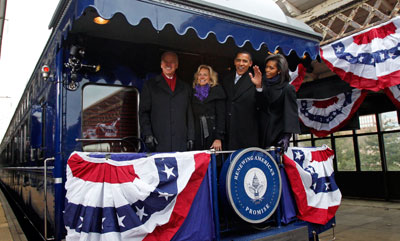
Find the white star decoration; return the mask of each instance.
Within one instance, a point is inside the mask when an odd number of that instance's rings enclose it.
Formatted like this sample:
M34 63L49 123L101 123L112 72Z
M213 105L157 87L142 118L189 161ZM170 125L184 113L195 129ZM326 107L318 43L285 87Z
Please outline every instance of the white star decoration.
M337 46L336 48L336 52L340 52L342 48L341 46Z
M83 218L84 217L80 216L81 223L78 227L78 228L82 228L83 222Z
M299 152L295 152L295 156L296 154L295 159L299 159L300 160L302 156L303 155Z
M144 212L144 208L143 206L140 210L137 206L136 208L137 212L136 213L139 217L140 221L142 221L143 216L147 216L149 215Z
M390 58L393 58L394 54L393 52L389 52L388 54Z
M157 197L163 197L167 200L165 201L168 201L168 197L174 196L172 195L174 194L170 194L166 192L159 192L159 196Z
M381 60L384 60L385 58L385 54L383 53L378 54L380 55Z
M173 175L175 178L176 176L173 172L174 167L170 168L166 167L168 166L164 164L165 169L162 171L167 174L167 178L168 180L170 176Z
M374 59L372 58L370 62L370 63L374 63Z
M365 57L361 56L359 58L359 62L362 62L364 58Z
M104 228L103 224L106 218L104 216L102 219L102 229L104 229Z
M328 182L329 183L325 183L326 189L325 187L326 192L328 190L330 190L330 183Z
M123 220L124 220L126 216L119 217L117 213L117 217L119 226L125 227L124 223L123 225Z
M346 58L349 62L352 58L352 57L348 55L347 57L346 55Z

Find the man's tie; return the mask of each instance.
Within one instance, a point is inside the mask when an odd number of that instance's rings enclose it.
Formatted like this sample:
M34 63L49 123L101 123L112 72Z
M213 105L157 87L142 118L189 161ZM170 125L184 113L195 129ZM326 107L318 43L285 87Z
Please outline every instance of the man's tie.
M234 84L236 84L241 77L240 75L236 75L235 77Z

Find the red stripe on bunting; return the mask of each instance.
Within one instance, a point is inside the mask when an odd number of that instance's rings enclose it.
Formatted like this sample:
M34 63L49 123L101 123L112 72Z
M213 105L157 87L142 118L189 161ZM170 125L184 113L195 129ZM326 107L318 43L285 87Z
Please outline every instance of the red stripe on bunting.
M83 159L77 154L73 154L68 161L68 165L72 172L73 176L81 179L87 181L102 183L120 184L121 183L132 182L136 178L138 178L134 170L133 165L121 166L114 166L107 163L94 163L87 161Z
M390 35L395 33L397 28L396 27L393 23L392 21L391 23L382 26L378 28L374 28L364 33L357 35L353 37L353 42L357 44L358 45L371 43L373 39L379 38L382 39Z
M326 151L312 151L311 154L312 155L311 162L315 161L318 162L322 162L326 161L330 157L334 155L334 151L333 150L329 148L330 149L326 149Z
M349 83L353 87L360 89L364 89L371 90L376 92L382 89L392 86L400 84L400 70L396 71L384 76L380 76L377 80L365 78L354 74L351 72L347 72L339 68L334 67L329 61L324 58L322 48L320 48L320 56L327 66L343 80Z
M320 101L314 101L313 106L317 107L318 108L325 108L332 105L333 104L337 103L339 99L335 96L331 98L326 100Z
M176 202L175 207L168 223L158 227L151 233L146 236L144 240L147 241L171 240L172 238L181 226L186 218L189 212L192 205L194 199L207 171L210 160L210 154L204 153L199 153L194 155L195 163L195 171L192 175L187 185L177 198Z
M298 212L297 217L302 220L323 225L324 225L332 218L333 218L339 206L332 206L327 209L316 208L308 205L306 192L304 188L303 183L295 162L285 155L283 155L283 161L286 173L288 175L291 186L298 208Z

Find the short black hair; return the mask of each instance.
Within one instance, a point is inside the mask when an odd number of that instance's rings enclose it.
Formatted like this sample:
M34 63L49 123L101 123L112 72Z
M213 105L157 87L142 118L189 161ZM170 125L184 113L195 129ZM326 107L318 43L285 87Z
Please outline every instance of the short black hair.
M246 54L250 57L250 61L252 61L252 57L251 53L245 50L240 50L236 53L235 58L236 60L236 57L240 54Z

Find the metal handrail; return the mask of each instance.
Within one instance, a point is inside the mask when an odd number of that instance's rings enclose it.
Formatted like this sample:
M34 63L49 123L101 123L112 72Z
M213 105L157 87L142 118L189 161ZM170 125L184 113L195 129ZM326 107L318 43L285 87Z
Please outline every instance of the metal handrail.
M53 157L49 158L46 158L44 161L44 168L43 166L44 174L44 204L45 202L44 211L44 237L46 241L49 240L54 240L52 239L48 239L47 236L47 162L49 161L53 161L56 159Z
M9 170L44 170L45 168L44 166L41 166L37 167L4 167L0 168L0 169ZM54 166L51 166L47 167L47 170L51 170L54 169Z
M229 150L221 151L217 151L214 149L213 149L206 150L212 154L229 154L234 152L238 150ZM270 151L279 150L280 148L281 147L270 146L272 147L264 148L259 148L266 151Z
M95 138L91 139L85 138L76 138L75 141L80 142L89 141L87 142L103 141L123 141L123 138Z
M76 138L75 141L80 142L88 142L105 141L127 141L127 139L134 139L140 142L144 141L142 139L135 136L127 136L129 137L115 138Z

